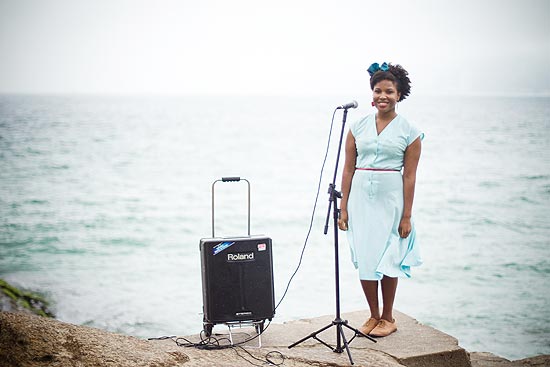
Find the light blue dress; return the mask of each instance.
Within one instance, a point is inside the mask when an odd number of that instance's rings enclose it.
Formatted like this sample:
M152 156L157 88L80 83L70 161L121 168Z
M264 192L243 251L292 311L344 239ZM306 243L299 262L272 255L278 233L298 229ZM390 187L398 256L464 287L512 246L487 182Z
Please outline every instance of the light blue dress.
M356 168L390 169L396 171L381 171L355 170L348 200L348 229L347 233L353 263L358 270L360 280L380 280L385 275L391 277L410 277L410 267L422 265L416 237L416 232L411 218L412 230L407 238L400 238L398 230L403 210L403 181L401 172L406 148L418 138L423 139L424 134L398 114L378 136L376 128L375 115L371 114L351 124L350 130L355 139L357 151Z

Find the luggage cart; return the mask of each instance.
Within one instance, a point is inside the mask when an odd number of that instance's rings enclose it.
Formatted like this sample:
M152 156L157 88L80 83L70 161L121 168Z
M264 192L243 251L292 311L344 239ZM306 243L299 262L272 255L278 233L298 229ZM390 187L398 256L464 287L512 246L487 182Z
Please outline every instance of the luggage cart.
M200 239L200 244L203 305L203 329L206 336L211 336L214 325L219 324L226 324L229 329L231 343L233 343L231 329L245 325L253 326L258 334L263 333L265 320L271 321L275 312L273 275L272 244L271 238L261 235L251 236L250 231L250 182L246 179L238 177L224 177L214 181L212 185L212 237ZM215 237L215 186L217 182L227 183L242 182L246 182L248 189L248 232L247 236L227 237Z

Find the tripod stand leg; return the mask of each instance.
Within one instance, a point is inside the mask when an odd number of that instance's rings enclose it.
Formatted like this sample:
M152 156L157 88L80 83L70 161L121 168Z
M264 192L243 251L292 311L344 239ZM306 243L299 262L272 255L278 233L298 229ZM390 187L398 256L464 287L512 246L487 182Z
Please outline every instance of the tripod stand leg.
M341 336L343 341L343 346L344 346L349 358L350 362L353 366L354 363L351 354L342 326L342 324L338 324L337 326L338 330L338 334L339 332ZM335 349L335 352L342 353L343 351L341 347L342 346L337 346L337 349Z
M289 348L289 349L301 343L310 338L313 338L317 340L316 336L320 333L334 325L332 324L330 324L316 331L305 337L287 347Z

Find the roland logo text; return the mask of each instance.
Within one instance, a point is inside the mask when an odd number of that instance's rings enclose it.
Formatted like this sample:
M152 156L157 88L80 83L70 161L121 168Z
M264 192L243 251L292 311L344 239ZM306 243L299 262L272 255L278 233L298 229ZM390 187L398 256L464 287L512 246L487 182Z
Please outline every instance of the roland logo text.
M254 252L250 252L246 253L228 253L227 256L227 261L231 262L248 261L254 261Z

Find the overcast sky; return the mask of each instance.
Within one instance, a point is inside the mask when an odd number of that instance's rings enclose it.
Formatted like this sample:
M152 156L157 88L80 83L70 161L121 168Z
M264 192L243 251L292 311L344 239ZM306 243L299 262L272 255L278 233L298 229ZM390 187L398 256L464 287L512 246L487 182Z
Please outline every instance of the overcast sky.
M411 0L371 1L230 0L156 1L132 0L0 0L0 93L108 93L187 94L191 93L286 94L324 94L355 93L368 88L367 68L372 63L385 61L402 64L410 72L415 94L550 94L550 0Z

